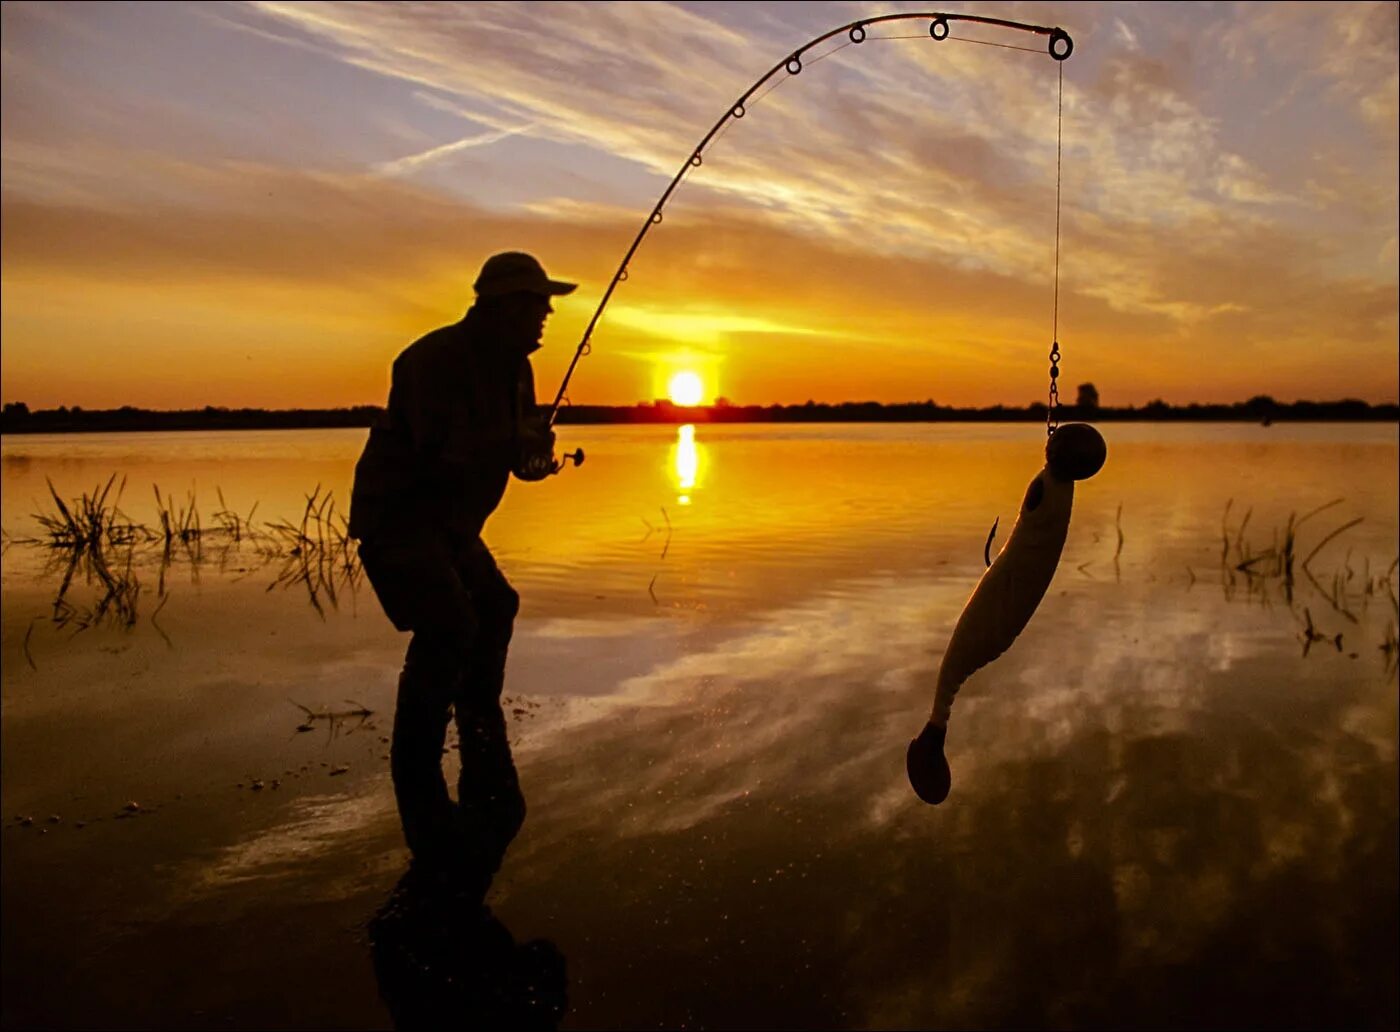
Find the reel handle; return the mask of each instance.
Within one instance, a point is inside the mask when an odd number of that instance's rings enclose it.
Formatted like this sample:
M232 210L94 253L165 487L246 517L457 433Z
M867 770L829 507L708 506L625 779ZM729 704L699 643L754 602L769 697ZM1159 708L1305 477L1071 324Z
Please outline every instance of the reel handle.
M571 459L577 467L584 461L584 451L579 448L571 453L566 453L559 459L543 455L532 456L521 465L516 468L515 473L518 478L528 481L536 482L561 472Z

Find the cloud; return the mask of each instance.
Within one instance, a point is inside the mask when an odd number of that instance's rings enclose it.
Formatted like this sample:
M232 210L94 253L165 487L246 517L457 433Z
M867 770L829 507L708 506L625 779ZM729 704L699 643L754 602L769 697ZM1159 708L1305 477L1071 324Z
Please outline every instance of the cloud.
M709 18L665 5L522 8L517 5L440 5L428 19L395 7L268 4L260 10L286 19L350 62L456 97L471 111L486 102L528 117L541 136L626 157L659 176L671 176L702 133L751 79L753 43ZM750 105L749 117L718 141L709 167L690 173L684 196L724 196L835 239L860 238L885 251L956 254L1003 269L1025 269L1025 234L1012 221L1022 205L996 210L996 202L1021 197L1028 180L1020 161L1005 161L1000 128L969 133L962 122L917 98L907 81L886 92L895 79L873 62L852 59L850 50L836 61L807 69L802 81ZM1053 131L1043 119L1054 99L1047 93L1035 123L1021 122L1017 134L1034 125L1042 214L1050 197ZM944 78L987 65L983 55L951 51L938 73ZM976 153L985 167L1000 166L1005 188L983 189L963 157ZM895 69L907 63L897 44L881 44ZM963 90L976 107L991 106L974 91ZM831 112L827 107L847 96L860 98Z
M1219 170L1215 182L1216 188L1221 195L1232 200L1254 203L1279 203L1291 200L1290 196L1271 189L1255 169L1239 155L1224 153L1219 160Z
M691 170L671 207L725 204L756 213L792 232L883 255L947 262L1046 283L1050 275L1054 192L1054 90L1033 58L1018 64L985 47L931 47L926 41L882 43L878 56L850 48L767 97L717 141L702 168ZM543 135L626 157L659 176L670 176L699 135L755 74L739 60L781 29L763 18L747 26L758 39L744 39L717 19L664 5L555 7L547 12L508 5L438 6L432 19L377 5L269 5L261 8L315 35L344 59L460 98L469 110L491 103L527 116ZM1066 85L1066 204L1097 216L1151 223L1164 251L1190 245L1172 238L1208 222L1248 224L1260 206L1313 195L1280 189L1257 164L1224 144L1222 122L1192 95L1191 64L1181 58L1188 41L1156 32L1156 51L1130 50L1101 59L1087 84L1073 74ZM1200 311L1188 298L1152 296L1151 289L1116 290L1115 305L1177 315ZM1133 32L1121 19L1097 16L1085 34ZM1151 269L1129 269L1116 278L1149 285ZM802 35L788 28L775 51Z
M1135 51L1139 49L1139 45L1137 34L1120 18L1115 20L1115 27L1120 37L1129 50Z
M1218 390L1230 397L1268 351L1271 383L1244 388L1286 395L1320 364L1319 347L1345 341L1360 366L1393 349L1395 179L1383 132L1362 109L1393 103L1394 47L1371 37L1394 16L1372 7L1348 8L1335 27L1320 10L1247 7L1214 13L1206 25L1135 11L1074 7L1075 59L1062 68L1042 56L914 38L847 46L753 104L686 174L603 323L619 354L645 355L701 318L708 347L731 349L732 397L771 401L784 376L800 397L840 397L841 384L797 358L821 347L851 357L850 391L896 399L926 380L945 398L1004 400L1038 394L1054 271L1057 72L1065 71L1061 321L1077 338L1074 351L1151 396L1200 380L1163 356L1189 341L1226 365ZM526 246L585 287L570 309L608 281L656 197L709 126L770 61L850 10L608 5L266 3L194 19L232 53L292 45L278 74L299 76L301 115L254 106L182 109L175 98L95 91L31 48L5 65L4 252L7 301L37 297L41 281L58 290L198 293L245 316L254 295L272 324L293 296L365 319L356 339L385 339L360 357L370 370L402 329L461 310L476 262L493 249ZM1260 104L1317 80L1325 91L1298 89L1277 117L1294 133L1280 143ZM1310 34L1319 32L1359 54L1351 80ZM633 400L622 366L604 366L605 398ZM19 312L27 327L5 349L41 347L38 314ZM322 136L317 98L345 117L344 135ZM1302 75L1272 86L1284 59L1302 57ZM1393 390L1393 360L1366 389ZM757 326L771 346L741 348ZM470 174L434 175L455 158Z
M384 362L413 335L460 313L478 262L492 251L524 246L583 287L556 315L552 340L576 338L637 228L636 214L606 207L513 214L482 210L395 179L307 174L231 163L223 168L156 169L220 200L220 206L139 207L110 211L5 198L6 382L23 355L51 352L37 328L36 296L90 298L82 323L100 336L124 336L128 305L103 309L118 294L212 344L258 313L257 334L293 333L299 349L339 337L343 346L294 377L277 374L279 389L306 391L302 404L325 395L327 378L344 385L328 404L377 401ZM725 394L742 401L927 397L984 403L1039 395L1050 298L1046 285L938 256L885 255L809 235L740 208L713 208L669 218L651 233L595 336L598 348L574 395L577 401L631 402L639 395L637 363L686 339L727 353ZM1201 220L1164 247L1153 223L1078 217L1060 303L1069 362L1141 402L1160 393L1232 399L1243 393L1307 394L1305 375L1336 365L1327 347L1392 348L1395 331L1395 285L1320 275L1313 243L1270 226ZM138 344L109 388L124 403L122 378L149 379ZM1212 387L1201 386L1200 365L1177 360L1182 343L1211 357ZM542 360L540 382L551 382L565 351L556 344ZM739 346L756 333L768 340L760 349ZM170 360L150 342L151 363ZM1387 380L1374 377L1368 390L1385 391ZM1294 358L1281 345L1302 345Z
M781 335L787 337L821 336L829 330L736 313L720 308L682 310L666 309L651 306L619 304L609 312L611 322L669 342L703 346L717 344L736 335Z
M1285 67L1297 93L1309 87L1322 89L1342 113L1356 119L1379 139L1394 144L1396 137L1396 73L1397 37L1400 33L1400 9L1393 2L1348 3L1343 5L1315 3L1241 5L1216 33L1225 55L1254 74Z
M610 6L478 4L407 8L391 5L324 4L313 6L262 2L257 8L307 32L349 63L446 94L487 100L528 116L552 139L582 143L641 159L659 171L673 164L680 147L665 147L665 135L679 140L684 131L657 132L658 113L669 111L668 123L683 128L688 110L700 115L707 93L720 103L713 85L697 88L695 83L726 79L718 55L742 42L737 35L708 20L669 5ZM688 90L673 91L685 79Z
M397 176L411 174L426 165L431 164L466 150L490 145L514 135L528 132L532 126L526 125L508 129L494 130L467 137L420 152L376 165L374 171L387 176Z

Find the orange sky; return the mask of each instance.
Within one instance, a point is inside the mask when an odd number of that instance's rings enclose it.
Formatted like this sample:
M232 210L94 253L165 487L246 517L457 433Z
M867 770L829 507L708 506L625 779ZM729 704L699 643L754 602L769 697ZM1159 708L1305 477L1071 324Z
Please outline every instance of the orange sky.
M383 402L389 360L415 336L460 315L481 259L499 249L529 249L580 291L559 301L536 364L541 393L551 397L580 333L645 213L707 127L775 58L824 30L892 5L264 5L4 5L2 298L3 398L35 406L333 406ZM1048 57L924 38L847 47L751 108L683 184L608 309L570 389L574 402L623 404L657 396L678 368L700 371L709 392L742 403L861 400L1024 404L1044 396L1053 293L1056 65ZM1077 46L1065 69L1064 231L1060 323L1066 382L1094 381L1106 404L1238 400L1252 396L1397 400L1396 5L1248 5L1214 13L1168 5L971 5L963 9L1068 28ZM982 29L979 37L1040 47L1039 38Z

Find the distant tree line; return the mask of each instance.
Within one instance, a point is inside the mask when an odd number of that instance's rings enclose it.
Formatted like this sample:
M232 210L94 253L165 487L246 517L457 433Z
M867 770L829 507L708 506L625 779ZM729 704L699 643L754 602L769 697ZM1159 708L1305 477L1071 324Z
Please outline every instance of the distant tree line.
M898 422L998 422L1045 421L1047 404L1039 401L1023 406L958 407L941 405L934 401L886 404L877 402L820 403L813 401L794 405L738 406L720 397L713 406L681 407L662 400L625 407L575 405L560 411L559 423L579 423ZM1171 405L1159 398L1139 407L1103 407L1098 402L1098 394L1091 383L1080 386L1075 403L1060 405L1059 420L1110 421L1400 421L1400 404L1371 405L1361 400L1279 402L1264 394L1239 403Z
M211 406L186 410L153 410L126 406L116 409L87 409L77 406L31 411L24 402L11 402L0 408L0 433L191 430L280 429L347 427L369 427L382 410L379 406L357 406L352 408L275 410L252 408L235 409Z
M1038 401L1021 407L1000 405L974 408L941 405L933 401L886 404L877 402L807 403L790 405L738 405L720 397L712 406L682 407L661 399L629 406L570 405L560 410L558 423L567 424L659 424L774 422L917 422L962 421L999 422L1044 421L1047 404ZM0 410L0 433L32 433L369 427L383 410L378 406L357 406L352 408L276 410L209 406L191 410L151 410L125 406L117 409L89 410L77 406L31 411L24 402L10 402ZM1239 403L1172 405L1158 398L1140 407L1102 407L1093 383L1078 387L1075 403L1061 406L1060 420L1115 421L1400 421L1400 404L1371 405L1361 400L1279 402L1264 394Z

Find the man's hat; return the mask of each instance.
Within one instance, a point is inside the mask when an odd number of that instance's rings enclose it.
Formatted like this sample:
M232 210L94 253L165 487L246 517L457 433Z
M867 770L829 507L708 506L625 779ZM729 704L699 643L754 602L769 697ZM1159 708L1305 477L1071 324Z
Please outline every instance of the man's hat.
M513 293L526 292L549 296L569 294L576 289L577 284L549 279L540 263L530 254L519 252L507 252L494 255L485 262L474 285L477 295L481 297L501 296Z

